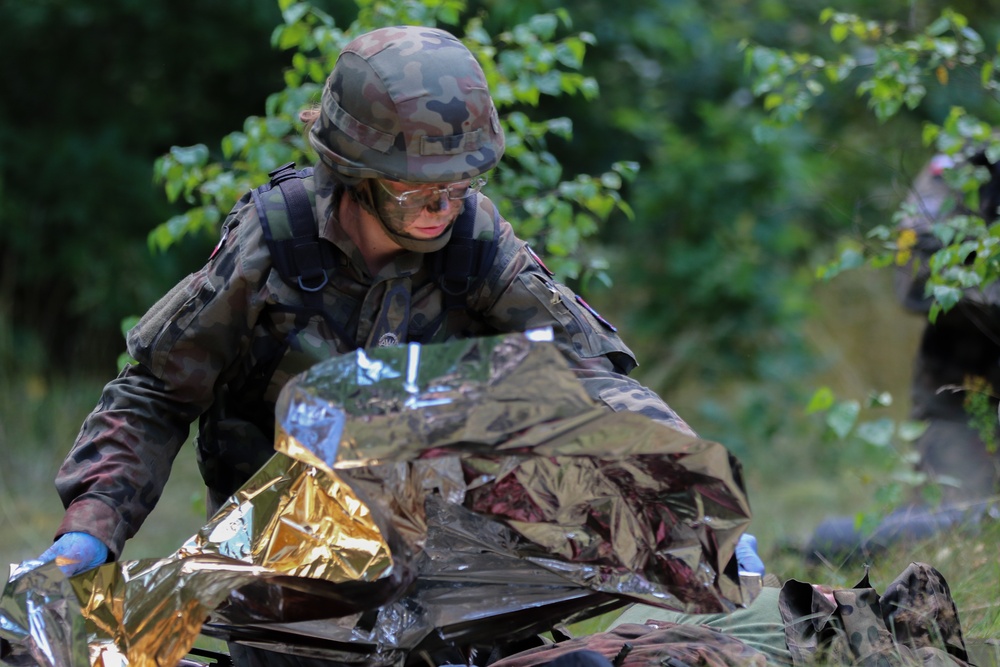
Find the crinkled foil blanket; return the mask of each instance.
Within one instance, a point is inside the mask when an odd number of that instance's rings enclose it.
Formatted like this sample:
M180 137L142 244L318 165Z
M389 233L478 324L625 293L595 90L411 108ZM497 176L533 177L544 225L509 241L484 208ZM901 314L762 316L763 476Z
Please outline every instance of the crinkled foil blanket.
M725 568L750 515L737 463L721 445L686 435L634 413L612 412L593 403L553 343L515 335L449 344L384 348L329 360L292 379L279 398L276 455L194 536L167 558L113 563L68 579L53 565L30 561L14 566L0 602L0 631L9 664L58 666L177 665L200 634L362 665L399 665L413 652L527 636L637 601L690 612L729 610L741 600L736 573Z

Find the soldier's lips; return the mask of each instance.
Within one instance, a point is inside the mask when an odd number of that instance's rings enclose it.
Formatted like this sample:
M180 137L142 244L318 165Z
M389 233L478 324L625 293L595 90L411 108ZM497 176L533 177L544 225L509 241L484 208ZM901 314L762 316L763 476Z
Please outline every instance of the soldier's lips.
M450 224L450 222L444 223L432 226L423 226L414 228L411 232L413 236L431 239L439 236L446 231Z

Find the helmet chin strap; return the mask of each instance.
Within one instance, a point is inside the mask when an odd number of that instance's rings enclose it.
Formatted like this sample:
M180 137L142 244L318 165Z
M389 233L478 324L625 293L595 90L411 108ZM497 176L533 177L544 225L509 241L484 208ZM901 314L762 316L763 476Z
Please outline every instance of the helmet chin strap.
M377 188L372 188L370 178L361 185L350 189L352 198L368 213L377 219L390 239L403 248L410 251L421 253L430 253L441 249L449 242L454 226L454 220L439 236L429 239L420 239L404 234L401 228L404 223L402 217L395 219L390 216L384 216L379 212L380 204L384 205L386 196ZM380 201L376 202L376 196Z

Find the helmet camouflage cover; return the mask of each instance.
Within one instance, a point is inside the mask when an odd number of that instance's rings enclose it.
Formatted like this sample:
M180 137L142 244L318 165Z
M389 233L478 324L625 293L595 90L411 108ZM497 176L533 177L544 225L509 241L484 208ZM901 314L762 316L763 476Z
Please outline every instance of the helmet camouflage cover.
M309 141L325 164L340 175L355 179L376 178L422 183L441 183L469 179L492 169L503 155L504 139L482 69L470 51L456 37L440 29L402 26L374 30L353 40L343 49L323 90L320 117L310 131Z

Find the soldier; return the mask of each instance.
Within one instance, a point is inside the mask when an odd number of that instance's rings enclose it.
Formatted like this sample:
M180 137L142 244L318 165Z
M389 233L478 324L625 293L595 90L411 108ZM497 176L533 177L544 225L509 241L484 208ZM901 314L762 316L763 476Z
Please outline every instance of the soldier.
M968 289L956 306L926 324L914 364L911 392L911 417L929 424L915 444L920 460L917 468L943 483L943 505L932 509L918 502L902 506L884 518L869 537L860 533L853 517L829 517L820 523L804 550L808 558L858 557L880 550L892 542L925 539L950 528L979 520L988 509L1000 483L1000 457L995 447L1000 434L997 424L998 397L1000 393L1000 284L994 283L984 290ZM956 164L948 155L935 155L915 180L898 227L912 254L911 260L897 270L895 291L904 308L927 319L933 300L925 294L931 256L944 246L932 227L953 215L970 215L961 198L946 182L945 172ZM979 214L988 225L996 221L1000 204L1000 170L986 158L985 151L977 151L967 158L970 164L990 170L988 179L979 189ZM973 391L988 398L986 438L967 407Z
M126 337L134 361L108 384L58 473L56 485L66 509L53 546L40 558L57 561L71 574L117 558L159 499L173 462L195 419L201 419L197 449L212 512L273 454L274 403L285 381L321 359L366 347L412 341L431 342L547 327L595 400L614 410L635 410L686 433L692 430L654 393L626 376L637 362L614 328L564 285L560 285L480 191L504 151L504 138L482 70L470 52L453 35L431 28L393 27L366 33L345 46L324 88L319 109L304 112L309 142L320 158L311 177L300 180L309 195L323 249L335 266L317 283L293 287L277 273L253 198L247 194L226 217L223 239L203 269L187 277L153 306ZM473 239L492 238L495 250L481 280L469 287L458 307L452 308L430 258L447 247L462 210L474 215ZM239 665L327 664L233 646Z
M916 443L921 459L919 467L933 476L948 476L959 486L944 485L946 501L963 502L985 499L995 494L1000 476L1000 462L996 450L997 397L1000 392L1000 285L993 284L984 291L970 289L955 306L925 326L915 361L911 388L912 418L928 421L928 428ZM902 233L910 232L914 240L913 259L896 272L897 296L906 310L927 317L932 301L924 292L930 274L929 259L942 245L931 226L951 215L972 213L961 206L960 195L952 191L945 181L944 172L954 166L952 158L937 154L915 180L900 227ZM981 150L968 159L970 163L990 170L990 179L979 189L979 214L988 225L996 220L1000 203L1000 171ZM993 433L984 441L982 432L973 425L967 406L970 391L985 392L989 397Z

